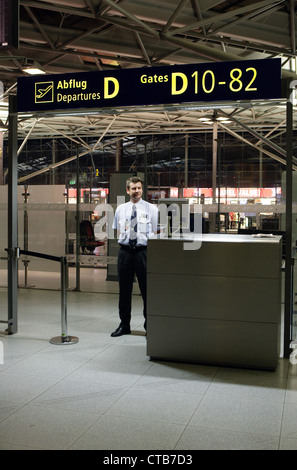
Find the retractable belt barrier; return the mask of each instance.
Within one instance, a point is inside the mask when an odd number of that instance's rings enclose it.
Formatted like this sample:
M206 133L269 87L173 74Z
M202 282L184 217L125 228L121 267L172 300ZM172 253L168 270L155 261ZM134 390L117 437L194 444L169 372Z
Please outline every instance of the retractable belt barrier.
M60 345L73 344L77 343L79 340L78 338L73 336L69 336L67 332L67 275L67 259L65 256L61 257L53 256L51 255L24 250L19 250L19 253L24 255L37 257L54 261L60 262L61 278L61 336L54 337L50 339L50 344L56 344Z

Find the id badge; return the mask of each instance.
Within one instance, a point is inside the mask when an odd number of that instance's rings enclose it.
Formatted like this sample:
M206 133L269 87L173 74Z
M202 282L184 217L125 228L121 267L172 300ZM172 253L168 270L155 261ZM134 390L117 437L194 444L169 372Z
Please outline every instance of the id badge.
M141 213L139 222L142 223L146 223L147 221L147 214L142 214Z

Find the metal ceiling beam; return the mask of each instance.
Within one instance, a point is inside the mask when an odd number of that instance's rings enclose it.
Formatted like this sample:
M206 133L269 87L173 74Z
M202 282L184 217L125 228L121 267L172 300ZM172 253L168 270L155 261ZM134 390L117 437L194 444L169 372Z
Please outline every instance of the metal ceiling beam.
M238 55L227 53L218 49L213 48L197 42L194 42L172 36L168 36L167 34L162 36L163 39L169 42L177 45L186 49L192 50L202 57L207 58L211 60L222 61L234 61L245 60ZM297 79L297 73L288 70L282 69L282 75L284 78L288 78Z
M239 134L229 128L225 125L218 121L218 123L219 127L223 129L231 135L242 141L250 146L254 148L258 151L260 150L258 146L256 146L251 142L248 140L244 138ZM261 148L261 151L273 159L284 165L286 165L286 160L270 152L265 149ZM297 170L297 165L293 164L293 168L296 172Z
M128 18L134 23L137 24L152 35L153 36L159 36L158 33L144 22L140 20L135 16L126 10L122 8L119 4L115 4L112 0L103 0L103 1L122 14Z
M242 49L246 55L246 51L258 51L262 54L266 53L271 53L277 55L282 54L287 57L294 57L294 55L287 47L273 47L263 38L260 43L245 41L238 41L228 38L224 38L225 44L235 48L240 52ZM58 53L62 51L53 51L40 43L37 36L32 34L32 26L27 22L21 21L21 29L20 40L24 42L28 42L28 49L34 48L50 52ZM89 37L90 41L84 43L84 50L86 55L91 50L95 51L95 49L108 53L111 49L111 44L107 37L102 38L98 43L98 36ZM105 15L101 19L112 24L119 26L134 33L136 31L144 35L149 35L139 27L132 25L123 18L113 18ZM65 42L71 41L76 33L72 30L64 30L64 38ZM206 39L202 34L191 32L191 38L186 39L190 43L196 39L201 40ZM207 37L207 42L214 43L222 43L222 37L211 35ZM128 52L123 59L129 59L133 60L133 49L130 43L127 42L127 45L130 49L130 55ZM46 32L48 36L58 34L57 28L47 27ZM116 44L113 44L114 54L121 56L121 53ZM78 54L77 50L73 50L73 48L67 48L66 51L70 54ZM166 54L159 50L159 54L161 57ZM85 31L79 34L85 35ZM169 40L169 35L165 37ZM180 56L179 60L183 60Z
M48 166L45 168L36 171L32 173L19 178L17 183L19 183L23 182L47 172L64 165L69 163L88 154L89 152L90 154L92 150L87 150L77 155L75 153L75 155L64 160ZM113 139L112 143L115 144L115 143L123 138L123 136L122 136L114 139ZM100 148L103 148L110 145L111 144L110 140L109 142L105 143L102 144Z
M293 53L284 47L276 47L270 46L272 45L265 41L264 37L262 43L250 42L247 40L237 40L230 37L226 37L216 36L212 34L210 35L208 34L206 39L203 34L191 32L191 36L192 40L198 39L203 40L207 39L207 43L221 43L224 39L224 43L228 46L234 47L239 50L250 51L257 51L263 53L270 53L276 55L276 56L281 55L291 58L295 57Z
M30 47L31 55L33 50L36 53L49 52L58 56L64 57L65 55L74 56L78 57L83 56L95 59L101 60L102 56L95 52L89 52L86 50L79 51L70 49L67 49L63 52L60 50L53 51L45 45L33 45ZM116 57L117 60L123 62L129 62L144 65L146 61L141 57L134 57L124 56L119 53ZM84 68L72 62L71 65L65 62L61 65L57 64L57 67L64 68L66 72L68 69L80 71L88 70L88 71L92 70L92 65ZM104 52L103 59L115 60L115 52ZM59 59L57 58L53 58L48 61L48 65ZM112 69L114 67L108 64L108 69ZM45 66L47 62L43 62L43 66ZM0 73L6 73L5 71L3 72Z
M215 35L216 33L228 30L237 25L243 22L260 14L268 13L272 13L271 12L272 9L276 10L279 5L275 6L276 5L270 6L268 5L251 12L245 15L243 15L232 21L224 26L219 27L216 29L212 30L212 34Z
M161 36L162 39L186 49L190 50L197 53L202 57L212 60L222 61L231 60L237 61L240 60L240 57L234 54L227 53L221 50L216 49L212 47L204 45L204 44L184 39L178 38L174 36L166 34Z
M87 8L89 8L91 12L95 17L96 15L96 11L94 6L93 5L91 0L84 0L85 3Z
M135 32L135 34L136 38L141 50L144 57L148 64L149 65L151 66L152 65L151 60L148 54L141 38L139 33L137 32Z
M290 20L291 46L293 54L296 54L296 27L295 20L296 22L295 7L295 2L294 0L290 0Z
M65 13L82 17L94 18L94 14L90 12L89 12L85 9L72 7L62 6L58 4L52 3L52 4L34 0L20 0L20 4L21 6L25 6L32 7L38 9L42 9L56 12Z
M76 136L77 140L70 135L63 132L61 128L59 128L58 133L59 134L73 142L78 145L81 144L85 147L87 148L87 152L91 151L91 148L87 143L83 142L79 136ZM54 127L49 124L45 122L43 122L43 125L48 128L51 129L55 129ZM72 131L73 133L73 130Z
M196 12L196 15L199 21L201 21L203 18L199 2L199 0L193 0L193 5ZM206 36L206 30L204 26L201 27L203 36Z
M117 115L115 115L112 120L106 128L104 132L101 135L97 141L94 145L92 149L92 151L96 150L96 149L98 145L104 137L108 131L112 126L114 123L117 117Z
M133 25L125 18L113 17L115 16L103 14L99 18L109 24L121 27L122 28L135 32L136 31L144 35L152 36L151 35L151 33L146 30L143 29L142 26L138 26L134 24Z
M29 132L28 133L20 146L17 151L17 155L19 155L21 152L24 146L29 138L35 127L37 122L37 119L35 119L31 128Z
M41 27L40 22L39 22L34 14L29 7L25 6L25 9L35 25L38 29L44 40L49 44L50 48L54 50L55 49L54 45L44 30L45 29Z
M267 133L265 136L267 138L280 127L286 125L286 119L285 119L282 121ZM255 145L257 146L261 144L263 142L260 140L258 140ZM279 135L284 132L286 132L284 131L286 130L282 131L277 135Z
M58 46L57 50L60 51L67 46L72 44L86 37L103 29L103 28L107 28L106 27L105 23L104 25L101 24L89 30L83 32L71 38Z
M194 29L213 24L220 22L226 19L232 18L236 16L241 15L248 12L252 10L258 9L268 5L274 6L284 2L286 0L279 0L275 1L267 0L262 1L254 3L255 4L245 6L237 9L238 10L231 10L225 13L221 13L217 15L211 16L202 20L183 26L185 27L176 28L168 32L169 35L182 34L186 33Z
M163 27L162 33L165 34L167 33L170 27L179 14L183 9L188 2L190 0L181 0L181 2L180 3L172 14L164 28Z
M286 156L286 151L266 138L237 119L233 116L229 116L228 114L223 111L222 112L223 114L244 129L249 133L258 139L263 143L264 143L279 153L284 156Z

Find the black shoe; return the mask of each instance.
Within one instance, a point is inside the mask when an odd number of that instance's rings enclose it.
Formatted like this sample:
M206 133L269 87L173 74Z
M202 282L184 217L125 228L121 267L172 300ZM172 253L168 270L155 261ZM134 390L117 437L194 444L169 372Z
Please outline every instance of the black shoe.
M130 328L119 326L112 334L111 332L111 337L118 337L123 335L130 334L131 332Z

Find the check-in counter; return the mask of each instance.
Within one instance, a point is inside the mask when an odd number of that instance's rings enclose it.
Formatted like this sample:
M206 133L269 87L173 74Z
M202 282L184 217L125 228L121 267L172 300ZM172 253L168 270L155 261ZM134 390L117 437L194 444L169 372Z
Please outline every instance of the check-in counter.
M148 265L147 342L147 354L152 359L266 369L276 369L280 352L281 297L281 264L282 242L279 236L261 238L250 235L214 234L197 235L202 242L197 244L198 249L184 249L188 242L188 247L195 248L192 238L174 239L151 239L148 243Z

